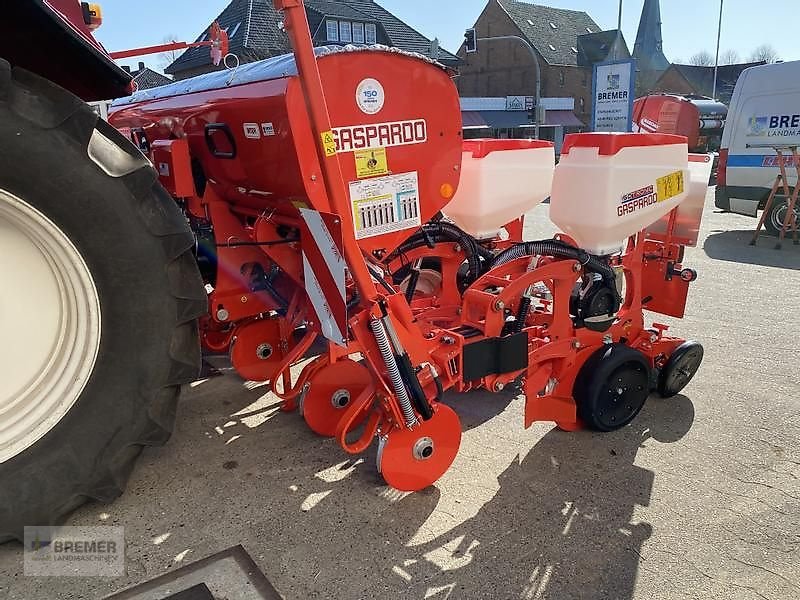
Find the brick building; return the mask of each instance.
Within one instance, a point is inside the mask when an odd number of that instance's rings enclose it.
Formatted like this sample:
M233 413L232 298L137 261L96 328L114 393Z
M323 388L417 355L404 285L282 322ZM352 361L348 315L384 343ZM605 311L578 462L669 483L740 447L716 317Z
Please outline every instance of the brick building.
M714 66L704 66L673 64L664 71L656 82L651 86L650 91L655 94L659 92L712 97L713 89ZM762 61L758 62L724 65L718 67L716 94L716 98L725 104L729 104L737 81L741 74L746 68L766 64Z
M574 113L583 124L589 123L592 97L592 64L615 56L620 59L631 57L623 38L617 31L604 32L586 12L561 9L510 0L490 0L474 25L478 38L505 36L517 36L526 39L533 46L541 72L541 96L558 98L569 97L574 98ZM478 42L478 52L467 54L463 45L457 54L462 61L457 82L461 97L533 96L535 92L535 67L530 53L519 41ZM570 122L563 125L573 127L576 123Z

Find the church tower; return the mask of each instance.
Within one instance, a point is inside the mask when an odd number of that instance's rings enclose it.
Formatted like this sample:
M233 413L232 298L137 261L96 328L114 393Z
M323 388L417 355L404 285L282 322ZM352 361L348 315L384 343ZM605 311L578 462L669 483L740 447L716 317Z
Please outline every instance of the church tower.
M637 61L637 88L641 87L646 88L654 83L658 78L670 65L663 51L663 42L661 26L660 5L659 0L645 0L635 42L633 56Z

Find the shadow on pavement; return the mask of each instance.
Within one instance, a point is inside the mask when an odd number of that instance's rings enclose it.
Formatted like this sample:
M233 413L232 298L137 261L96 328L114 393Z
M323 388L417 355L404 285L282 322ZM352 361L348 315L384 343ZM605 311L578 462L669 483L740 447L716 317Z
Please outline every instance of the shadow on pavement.
M655 474L634 464L638 451L651 441L672 444L687 433L694 419L693 405L684 395L668 400L652 399L632 425L612 434L577 433L571 434L552 429L520 462L514 462L499 478L500 489L495 497L481 508L478 514L432 542L407 550L416 554L407 556L404 568L416 579L428 580L428 591L408 597L444 598L527 598L560 600L575 599L602 599L627 600L633 597L642 544L653 534L651 524L634 519L635 507L649 505ZM443 573L434 562L442 562L442 551L449 553L449 563L459 565Z
M754 231L715 231L706 238L703 248L708 256L713 259L788 269L800 270L800 246L794 246L789 236L784 240L782 249L778 251L774 248L777 238L766 235L762 232L755 247L749 245Z

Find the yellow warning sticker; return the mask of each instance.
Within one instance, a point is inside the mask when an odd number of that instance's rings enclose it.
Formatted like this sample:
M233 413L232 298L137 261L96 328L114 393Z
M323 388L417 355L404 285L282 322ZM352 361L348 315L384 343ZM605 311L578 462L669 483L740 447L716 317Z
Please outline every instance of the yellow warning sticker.
M354 152L357 177L363 178L381 175L385 175L389 173L386 149L382 147L378 148L363 150L358 150Z
M328 131L320 134L322 143L324 150L326 156L328 157L336 155L336 142L332 131Z
M657 196L657 202L663 202L684 192L684 176L683 171L677 171L668 175L667 175L656 180Z

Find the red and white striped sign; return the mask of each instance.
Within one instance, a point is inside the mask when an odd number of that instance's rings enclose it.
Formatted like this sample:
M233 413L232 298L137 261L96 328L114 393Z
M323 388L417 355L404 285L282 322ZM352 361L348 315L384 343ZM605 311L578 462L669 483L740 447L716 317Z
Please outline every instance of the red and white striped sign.
M341 230L341 218L337 215L306 209L300 209L301 223L300 227L304 276L306 291L316 313L324 337L340 346L345 346L347 342L346 265L343 254L343 240Z

